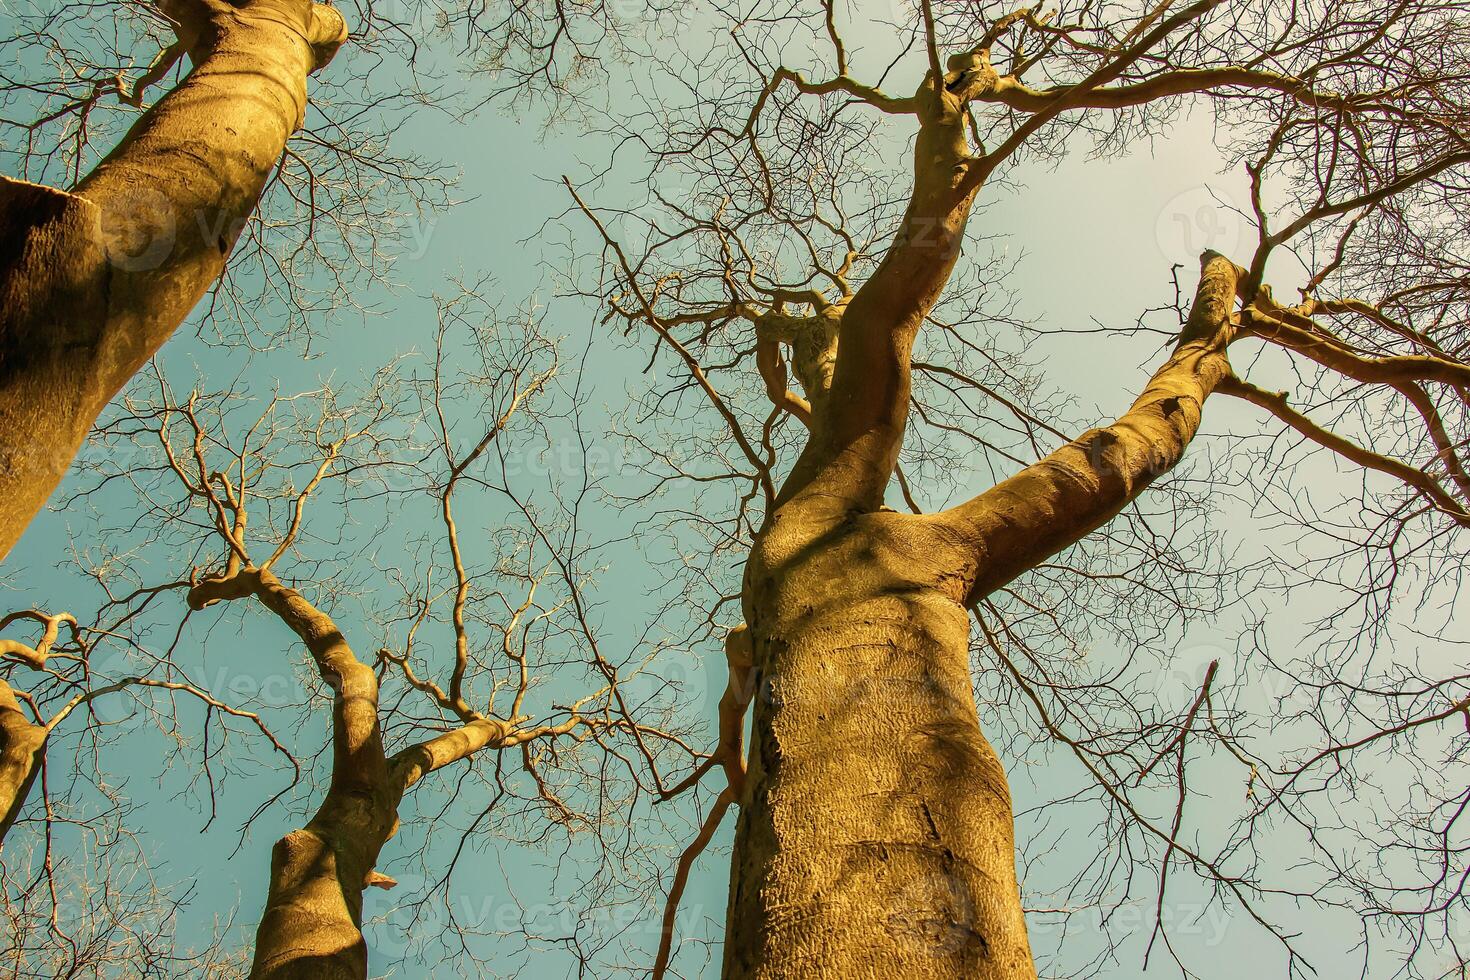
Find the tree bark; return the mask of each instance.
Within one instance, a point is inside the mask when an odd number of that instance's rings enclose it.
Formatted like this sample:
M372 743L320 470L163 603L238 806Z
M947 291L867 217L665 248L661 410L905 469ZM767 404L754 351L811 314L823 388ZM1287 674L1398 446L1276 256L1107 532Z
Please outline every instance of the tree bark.
M269 571L246 569L239 575L263 605L272 611L302 639L334 694L331 786L318 812L305 827L282 838L273 848L270 886L257 937L251 980L367 980L367 948L361 929L363 893L383 845L394 834L404 784L385 757L378 715L378 678L372 669L358 660L333 620Z
M413 772L392 762L385 755L378 715L379 682L372 668L359 661L333 619L267 568L231 561L222 575L205 578L190 589L187 603L196 611L218 602L254 597L303 641L321 677L333 689L330 785L320 808L306 826L283 837L273 848L267 901L257 932L251 980L367 980L367 949L361 930L363 896L381 849L397 828L397 809Z
M26 718L12 689L5 681L0 680L0 846L15 822L28 796L40 767L48 732L45 726L32 723Z
M1013 476L943 515L955 534L974 543L977 574L970 583L966 605L975 603L1037 564L1078 541L1111 519L1181 461L1201 424L1204 403L1222 381L1232 375L1227 350L1237 333L1233 309L1246 272L1222 255L1206 251L1201 257L1201 273L1190 315L1169 359L1155 372L1127 412L1105 427L1091 430Z
M779 510L748 563L745 601L758 675L750 766L735 846L724 972L728 980L826 977L930 980L1035 978L1016 879L1012 811L1004 771L979 727L969 673L968 616L956 567L965 560L935 520L879 512L831 523L806 519L799 502Z
M283 837L272 849L270 888L257 933L251 980L367 980L367 944L361 931L363 895L382 848L397 829L397 810L405 787L402 779L385 760L377 714L379 685L372 669L356 660L329 618L312 607L295 590L283 586L267 571L258 597L308 641L324 677L334 688L333 770L330 787L321 807L307 826Z
M330 794L315 817L303 828L284 836L273 848L267 901L257 932L251 980L366 980L368 972L367 946L361 930L364 892L380 851L396 827L397 794L387 784L375 792Z
M302 640L322 678L333 690L331 781L324 801L310 822L279 840L273 848L267 901L257 932L251 980L367 980L367 946L361 930L364 889L372 883L392 887L391 880L373 871L382 848L398 829L398 807L405 793L428 774L485 748L505 744L511 729L504 721L467 711L463 725L386 756L379 718L379 686L376 671L358 659L333 619L267 568L249 564L236 553L221 573L195 583L186 599L195 611L222 601L255 598Z
M1015 868L1013 812L1003 767L979 728L969 670L969 605L1108 520L1181 459L1199 424L1204 400L1230 371L1226 352L1234 333L1232 312L1243 270L1216 253L1205 253L1192 313L1171 356L1124 415L1107 427L1086 434L974 499L940 515L912 516L853 506L859 495L832 489L852 474L840 455L777 508L748 561L743 596L757 674L752 753L735 846L724 970L727 980L844 977L908 980L1035 980ZM883 473L887 457L868 456L867 463Z
M874 510L881 505L902 444L909 409L912 347L925 318L938 300L960 256L965 230L979 185L968 185L964 98L926 79L914 98L920 123L914 147L914 184L906 212L880 264L841 311L837 354L831 370L830 389L820 401L809 438L777 498L780 504L808 491L827 497L830 511Z
M219 0L176 0L165 5L195 66L182 83L143 115L114 150L71 192L0 177L0 558L9 550L55 488L102 407L174 331L218 277L289 138L304 120L307 76L325 63L345 37L345 23L335 10L306 0L250 0L237 8Z

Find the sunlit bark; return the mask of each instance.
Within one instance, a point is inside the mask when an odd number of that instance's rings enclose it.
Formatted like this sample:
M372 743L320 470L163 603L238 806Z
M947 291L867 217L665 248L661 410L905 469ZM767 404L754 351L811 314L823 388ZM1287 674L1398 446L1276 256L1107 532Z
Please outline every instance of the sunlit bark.
M287 142L305 118L307 77L328 62L346 36L345 22L334 9L305 0L256 0L237 6L217 0L174 0L164 5L194 66L182 82L146 112L95 169L70 192L0 177L0 373L0 557L7 553L56 486L102 407L175 330L220 274Z

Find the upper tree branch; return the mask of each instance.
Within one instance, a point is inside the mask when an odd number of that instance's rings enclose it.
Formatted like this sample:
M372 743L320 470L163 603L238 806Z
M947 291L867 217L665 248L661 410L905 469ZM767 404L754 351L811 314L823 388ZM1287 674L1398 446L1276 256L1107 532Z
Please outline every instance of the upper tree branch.
M206 578L191 588L186 599L191 609L202 609L216 602L255 597L303 641L321 677L333 691L333 767L329 795L356 792L378 792L386 785L388 773L378 715L378 680L373 670L357 658L332 618L309 602L299 591L282 583L270 570L247 566L232 575Z
M1374 452L1318 425L1306 416L1290 407L1286 392L1269 392L1232 376L1228 376L1217 383L1217 391L1240 398L1265 409L1298 433L1360 466L1380 472L1399 480L1423 494L1438 508L1466 527L1470 527L1470 513L1464 504L1454 498L1437 479L1422 470L1394 458Z
M913 98L920 124L913 156L913 187L905 213L878 267L855 293L842 313L836 360L829 395L814 413L813 433L779 496L778 503L804 493L836 509L877 509L897 461L910 403L912 349L921 325L940 297L959 258L966 224L978 185L962 186L969 156L963 95L951 91L947 82L964 74L959 69L941 77L931 72Z
M1061 551L1110 519L1178 463L1199 426L1204 401L1231 369L1225 352L1234 335L1233 308L1244 270L1218 253L1208 252L1201 258L1201 275L1190 316L1168 361L1155 373L1128 411L1111 425L1091 431L973 499L941 515L972 547L967 596L977 601L1052 554Z

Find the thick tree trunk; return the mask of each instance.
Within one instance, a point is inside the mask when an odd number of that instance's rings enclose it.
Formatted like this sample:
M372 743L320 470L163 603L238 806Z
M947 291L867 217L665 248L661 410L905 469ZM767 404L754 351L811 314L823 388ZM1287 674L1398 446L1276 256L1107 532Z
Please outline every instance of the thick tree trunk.
M1126 414L1111 425L1085 435L963 505L927 518L870 511L855 487L882 485L872 473L890 474L892 452L881 430L901 424L901 414L853 440L802 485L789 482L747 565L743 599L756 679L752 750L733 863L725 964L728 980L824 977L1007 980L1035 980L1015 871L1013 815L1003 768L979 729L970 680L968 606L1109 519L1180 459L1199 425L1204 400L1230 371L1226 350L1234 334L1232 312L1243 271L1218 254L1206 253L1192 314L1173 353Z
M166 5L196 65L183 82L142 116L111 154L72 193L0 177L0 558L6 554L55 488L101 408L176 329L220 273L289 137L304 119L307 76L328 59L346 34L340 14L308 0L251 0L236 7L210 0L177 0Z
M361 930L363 893L379 853L396 826L396 799L360 797L343 801L330 799L308 826L285 836L273 848L269 892L257 933L251 980L366 980L368 973L367 947Z
M252 595L298 635L309 651L322 678L333 690L331 783L321 806L308 825L283 837L273 848L268 896L257 934L251 980L367 980L367 947L361 931L363 896L382 848L397 829L397 810L407 786L448 757L447 744L478 745L460 732L447 733L407 752L403 764L386 759L378 716L379 690L375 670L358 660L334 620L268 569L232 561L223 574L203 579L191 588L187 600L192 610Z
M13 825L29 794L39 770L48 732L46 727L32 723L25 716L11 688L0 679L0 846Z
M334 621L269 571L247 568L217 586L251 592L301 638L311 653L321 675L334 691L331 785L319 810L307 826L280 839L272 851L270 887L258 931L251 980L367 980L367 949L361 930L363 894L383 846L397 828L397 811L406 783L385 757L378 715L378 682L375 672L356 658ZM199 586L192 601L202 600Z
M746 604L757 674L751 761L733 862L724 976L728 978L883 978L887 980L1013 980L1035 978L1016 881L1012 810L1004 771L979 727L970 681L967 610L961 605L963 561L935 522L888 513L857 516L832 527L805 527L786 509L762 538L747 569Z

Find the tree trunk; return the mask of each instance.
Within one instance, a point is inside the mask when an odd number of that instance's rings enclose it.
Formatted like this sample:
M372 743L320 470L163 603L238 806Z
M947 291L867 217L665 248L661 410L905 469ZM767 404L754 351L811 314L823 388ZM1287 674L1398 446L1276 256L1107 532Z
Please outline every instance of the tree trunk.
M789 481L747 564L743 600L756 678L752 755L735 846L724 971L729 980L819 977L1035 980L1015 870L1013 814L1003 768L980 730L969 676L969 605L1102 524L1178 462L1199 426L1203 401L1230 371L1226 350L1235 333L1232 312L1244 271L1217 253L1206 252L1192 313L1173 352L1126 414L1109 426L1086 434L968 502L939 515L915 516L872 510L860 488L883 486L895 451L885 428L901 431L902 413L855 438L804 482Z
M268 896L257 932L251 980L367 980L367 948L361 929L363 894L382 848L397 828L397 810L407 785L404 774L386 760L378 716L379 683L373 669L358 660L334 621L297 591L281 582L269 569L247 565L201 581L189 590L188 603L192 609L253 595L305 643L322 678L333 690L331 783L321 806L309 824L279 840L273 848Z
M0 177L0 558L6 554L55 488L102 407L175 330L219 275L289 137L304 119L307 76L329 58L346 33L340 14L305 0L251 0L239 7L181 0L166 5L197 64L182 83L143 115L110 155L71 192Z
M1016 879L1012 811L1003 768L980 730L970 682L967 611L961 603L963 560L936 522L884 512L851 517L834 526L801 527L799 515L779 512L747 566L745 602L758 674L750 771L735 846L724 973L726 978L882 978L886 980L1035 979Z
M25 716L10 686L0 679L0 846L17 818L27 798L39 770L43 751L49 733L46 727L31 723Z
M288 834L274 845L266 906L258 928L251 980L366 980L368 973L367 948L361 929L364 890L380 851L396 827L396 799L373 794L344 800L330 798L306 828Z

